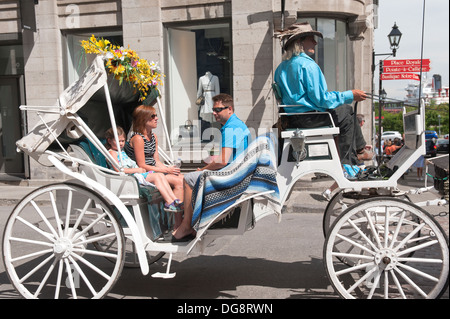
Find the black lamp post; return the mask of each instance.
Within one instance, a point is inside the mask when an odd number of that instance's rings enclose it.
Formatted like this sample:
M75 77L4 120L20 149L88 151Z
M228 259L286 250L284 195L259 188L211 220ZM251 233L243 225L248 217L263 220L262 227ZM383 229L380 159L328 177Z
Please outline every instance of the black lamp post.
M375 54L375 51L373 49L372 62L372 78L374 78L375 64L375 56L391 56L395 57L397 49L398 49L402 34L398 28L395 22L391 31L388 35L389 43L390 43L390 47L392 51L391 53ZM378 124L378 141L379 147L378 162L380 163L381 158L382 154L381 143L381 120L382 104L384 104L384 100L386 97L386 92L383 90L381 76L383 72L383 60L380 60L379 67L379 92L378 96L379 98L379 110L378 115L379 113ZM372 80L372 97L373 95L373 82ZM372 110L373 108L373 99L372 101ZM383 91L384 93L384 97L382 97Z

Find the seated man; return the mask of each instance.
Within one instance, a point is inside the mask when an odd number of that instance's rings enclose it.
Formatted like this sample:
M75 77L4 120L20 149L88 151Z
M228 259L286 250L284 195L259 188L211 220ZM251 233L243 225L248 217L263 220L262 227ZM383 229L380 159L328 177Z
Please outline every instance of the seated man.
M362 101L366 99L366 94L360 90L354 90L342 92L328 92L325 78L320 68L310 56L314 54L317 43L314 36L323 37L321 33L312 29L310 23L296 23L286 30L279 32L278 36L285 41L284 47L286 51L283 57L284 61L276 69L274 80L280 88L283 105L300 105L296 107L285 108L285 113L302 113L314 111L330 112L336 125L340 128L338 147L341 163L353 165L358 160L372 160L373 154L365 150L366 144L360 126L355 124L352 106L347 104L356 101ZM289 123L290 126L305 127L312 127L311 124L322 126L316 121L322 121L318 114L311 113L307 116L292 117L295 123Z
M227 94L220 94L213 97L213 114L217 122L223 125L221 129L222 142L220 155L213 161L202 168L197 169L197 171L186 174L184 178L184 216L180 226L173 232L172 242L188 241L194 239L194 230L191 225L193 213L192 197L193 189L198 179L204 170L218 170L226 166L245 150L248 145L250 137L250 133L247 127L234 113L234 105L232 97Z

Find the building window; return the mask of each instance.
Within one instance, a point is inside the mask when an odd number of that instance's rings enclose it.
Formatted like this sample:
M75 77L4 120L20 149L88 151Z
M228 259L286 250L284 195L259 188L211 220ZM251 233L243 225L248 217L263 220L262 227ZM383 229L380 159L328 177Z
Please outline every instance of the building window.
M23 54L22 45L3 45L5 46L0 45L0 75L17 75L24 74L24 59Z
M324 39L318 38L318 43L315 54L312 58L316 61L321 68L326 78L329 91L344 91L348 89L347 86L347 32L346 23L343 21L333 19L319 18L299 18L297 22L309 22L313 29L322 32Z
M168 116L168 123L172 144L180 146L207 143L213 139L215 128L219 128L219 124L215 122L212 112L212 96L219 93L232 93L232 83L231 74L232 70L231 45L231 31L229 23L181 26L167 26L166 31L168 46L168 67L166 71L168 84L166 90ZM205 95L205 105L199 109L195 102L200 95ZM187 136L183 126L193 124L192 134Z

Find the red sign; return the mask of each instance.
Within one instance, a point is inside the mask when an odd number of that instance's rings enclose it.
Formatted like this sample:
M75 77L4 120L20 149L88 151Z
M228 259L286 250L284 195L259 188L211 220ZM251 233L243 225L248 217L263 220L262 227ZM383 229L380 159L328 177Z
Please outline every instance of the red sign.
M431 60L427 59L407 59L405 60L384 60L383 65L383 66L388 67L401 67L412 66L416 66L420 67L421 64L423 66L421 67L429 66Z
M387 74L381 74L380 79L381 80L415 80L420 81L420 78L418 74L412 73L389 73Z
M393 73L416 72L420 72L420 64L419 66L415 66L397 67L388 67L384 66L383 68L383 72L386 73ZM423 67L422 68L422 72L429 72L430 70L430 66L428 65Z

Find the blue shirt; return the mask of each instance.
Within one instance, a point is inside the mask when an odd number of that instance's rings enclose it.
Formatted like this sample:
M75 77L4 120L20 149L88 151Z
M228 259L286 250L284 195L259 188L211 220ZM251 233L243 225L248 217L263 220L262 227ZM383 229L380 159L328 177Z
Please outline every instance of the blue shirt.
M222 143L222 147L228 148L232 148L233 152L232 157L229 162L234 161L237 156L243 152L244 152L248 145L250 137L250 132L248 128L236 115L237 114L232 114L225 124L221 129Z
M274 80L280 88L282 97L282 103L285 105L302 105L298 107L287 107L283 110L288 113L301 113L315 110L324 112L329 109L333 109L343 104L350 104L353 100L353 95L352 91L338 92L336 91L328 92L326 81L324 76L320 68L314 60L304 53L302 53L298 56L294 56L290 59L282 62L277 68L275 72Z

